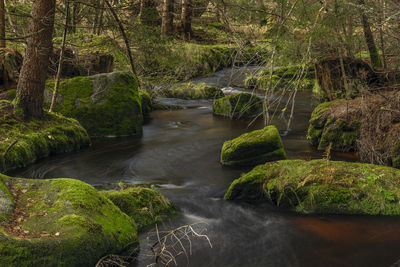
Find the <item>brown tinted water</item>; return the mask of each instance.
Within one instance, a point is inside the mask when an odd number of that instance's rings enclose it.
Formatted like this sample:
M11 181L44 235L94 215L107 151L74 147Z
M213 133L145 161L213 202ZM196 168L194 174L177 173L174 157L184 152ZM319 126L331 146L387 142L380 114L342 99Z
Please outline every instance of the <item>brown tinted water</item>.
M151 114L151 120L144 128L143 137L95 139L91 148L75 153L48 158L26 169L15 171L12 175L37 178L73 177L99 187L112 187L119 181L135 184L156 184L160 191L172 200L182 213L160 227L164 229L172 229L182 225L203 222L213 246L212 250L202 239L193 243L193 254L190 258L189 266L384 266L390 266L400 259L400 217L340 216L304 216L280 210L267 204L253 206L245 203L224 202L223 196L230 183L247 170L226 168L219 164L220 149L224 141L236 137L241 134L262 127L262 123L258 122L249 126L249 122L216 117L212 117L210 101L186 101L166 99L161 101L184 105L190 108L184 110L170 111L156 111ZM315 150L308 142L305 137L313 102L311 93L302 93L297 96L294 120L290 131L282 138L289 158L313 159L322 157L322 153ZM148 233L143 233L140 254L137 266L145 266L153 262L146 240ZM200 80L214 85L221 81L212 77ZM286 128L283 118L275 121L283 132ZM187 265L185 256L177 259L182 266ZM334 159L352 159L346 155L334 156ZM226 80L227 74L216 73ZM224 72L231 74L231 69Z

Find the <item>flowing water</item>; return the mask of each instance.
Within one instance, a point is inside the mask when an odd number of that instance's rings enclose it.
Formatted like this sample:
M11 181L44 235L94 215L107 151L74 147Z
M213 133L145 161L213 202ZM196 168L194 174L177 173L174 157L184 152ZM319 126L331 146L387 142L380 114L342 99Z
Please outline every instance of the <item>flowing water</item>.
M203 239L193 239L192 255L189 259L189 266L393 266L400 258L400 218L393 217L341 216L306 216L280 210L267 204L255 205L223 201L223 196L230 183L247 170L222 167L219 163L220 149L224 141L251 130L262 128L262 122L257 122L251 125L245 121L233 120L212 116L210 101L186 101L170 99L159 99L164 103L183 105L188 109L172 111L156 111L151 114L151 120L144 127L143 137L95 139L92 147L78 153L56 156L46 159L26 169L15 171L12 175L24 177L43 178L73 177L99 187L108 187L120 181L135 184L155 184L159 191L172 200L182 213L160 227L166 229L173 229L179 226L202 222L213 248ZM305 137L309 119L314 103L311 93L301 93L296 97L295 116L290 130L282 137L289 158L300 158L304 159L321 158L322 154L309 145ZM228 69L217 73L214 77L202 78L194 81L227 87L224 92L242 91L242 76L239 70ZM146 240L148 233L142 233L141 252L136 266L145 266L153 262ZM282 132L286 129L285 118L275 120ZM180 256L179 261L183 266L188 265L185 256ZM334 159L341 159L341 155L334 155Z

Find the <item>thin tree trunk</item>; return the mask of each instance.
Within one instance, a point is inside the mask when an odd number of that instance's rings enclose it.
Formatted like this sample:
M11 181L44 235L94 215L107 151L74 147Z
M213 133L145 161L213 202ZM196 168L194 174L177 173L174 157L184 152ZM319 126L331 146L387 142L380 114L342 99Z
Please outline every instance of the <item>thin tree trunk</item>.
M96 0L95 14L94 15L93 27L92 31L94 35L95 34L97 33L97 29L99 22L98 24L99 19L100 5L100 0Z
M27 40L27 46L18 84L17 89L17 95L14 101L16 112L26 118L31 116L39 118L43 116L43 99L49 61L49 56L53 48L53 44L52 40L54 28L55 0L37 0L32 3L31 19L29 29L30 36Z
M97 35L100 35L103 27L104 13L104 0L101 0L100 13L99 21L98 26Z
M191 20L191 5L190 0L182 0L182 5L181 20L183 32L186 38L190 40L191 38L192 33Z
M5 36L6 38L5 29L5 5L4 0L0 0L0 48L4 48L6 47L6 43Z
M75 1L74 1L73 5L72 16L72 23L70 32L75 33L76 33L76 28L78 19L79 7L79 3Z
M172 35L173 31L173 18L174 4L174 0L164 0L163 4L162 23L162 36L164 37Z
M361 7L361 17L364 33L366 43L370 54L371 64L374 68L378 68L383 66L382 65L379 55L370 26L367 15L366 15L364 10L363 9L365 5L365 1L363 0L359 0L359 3Z
M64 28L62 42L62 44L59 59L57 73L55 79L55 83L51 104L49 110L49 112L53 112L53 111L56 101L59 89L60 79L62 70L62 66L64 58L64 55L66 40L68 29L68 24L67 24L70 19L70 11L69 7L70 3L69 0L66 0L66 12Z
M132 73L136 75L137 77L137 74L134 65L133 57L132 55L128 37L127 36L125 32L124 28L115 11L108 0L104 0L105 3L109 9L114 18L118 25L120 29L121 34L124 40L127 52L128 57L129 57Z

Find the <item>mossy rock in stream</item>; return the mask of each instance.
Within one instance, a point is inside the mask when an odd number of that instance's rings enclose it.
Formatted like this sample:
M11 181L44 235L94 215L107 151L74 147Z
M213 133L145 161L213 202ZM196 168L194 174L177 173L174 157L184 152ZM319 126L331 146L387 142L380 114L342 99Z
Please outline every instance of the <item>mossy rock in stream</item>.
M8 209L0 208L0 266L94 266L101 257L110 254L127 254L137 250L139 246L137 232L137 227L133 219L124 213L109 200L89 185L80 181L71 179L58 179L40 180L12 178L0 174L0 202L6 195L16 207L14 213L10 216Z
M12 103L4 100L0 102L0 172L4 172L29 165L40 159L53 154L58 154L78 150L83 147L90 145L90 140L86 131L76 120L68 118L58 114L50 113L46 113L42 119L31 118L27 120L23 120L14 114ZM7 149L9 150L4 157L2 156ZM15 141L16 144L12 145Z
M88 132L90 136L124 136L141 134L143 119L141 104L138 89L138 81L134 74L126 72L115 72L85 77L77 77L64 81L60 83L59 96L56 102L55 111L78 120ZM45 102L50 105L52 93L51 89L54 87L54 82L48 82L45 97Z
M139 231L140 231L156 223L162 222L177 213L177 212L172 202L156 191L148 188L138 187L134 187L119 191L103 191L100 193L109 199L126 214L135 220L138 226Z
M336 101L322 103L315 108L310 118L307 137L313 145L317 146L319 150L325 150L332 143L332 150L337 151L354 151L356 144L356 142L360 135L360 121L352 119L351 113L358 112L353 108L346 110L345 100L338 100ZM346 115L350 113L350 116Z
M324 159L311 161L297 160L286 160L260 165L233 182L225 195L226 200L237 200L256 201L265 200L277 206L288 208L301 213L334 214L358 214L381 215L400 215L400 170L369 164L328 161Z
M221 162L223 165L234 166L253 166L270 161L281 160L287 158L279 132L276 127L271 125L266 127L263 129L244 134L235 139L225 142L222 148L221 155Z
M172 98L176 98L192 100L199 99L217 99L225 96L220 88L213 86L208 85L204 83L195 84L191 82L182 83L175 87L168 88L157 91L158 96L163 97Z
M262 116L262 101L256 96L252 94L248 93L239 93L232 95L228 96L215 100L213 104L213 114L215 115L233 118L236 119L250 119L256 117Z

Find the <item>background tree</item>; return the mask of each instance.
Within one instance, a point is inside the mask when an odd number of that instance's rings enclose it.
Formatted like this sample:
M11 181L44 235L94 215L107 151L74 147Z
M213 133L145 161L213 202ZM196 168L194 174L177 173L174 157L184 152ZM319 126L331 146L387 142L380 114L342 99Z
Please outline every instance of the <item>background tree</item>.
M31 16L31 21L29 30L30 36L27 41L27 46L18 84L17 91L17 95L14 103L18 111L21 111L24 117L42 117L44 112L43 109L43 98L45 83L47 76L47 70L49 62L49 56L53 48L53 38L55 7L55 0L37 0L33 2Z

